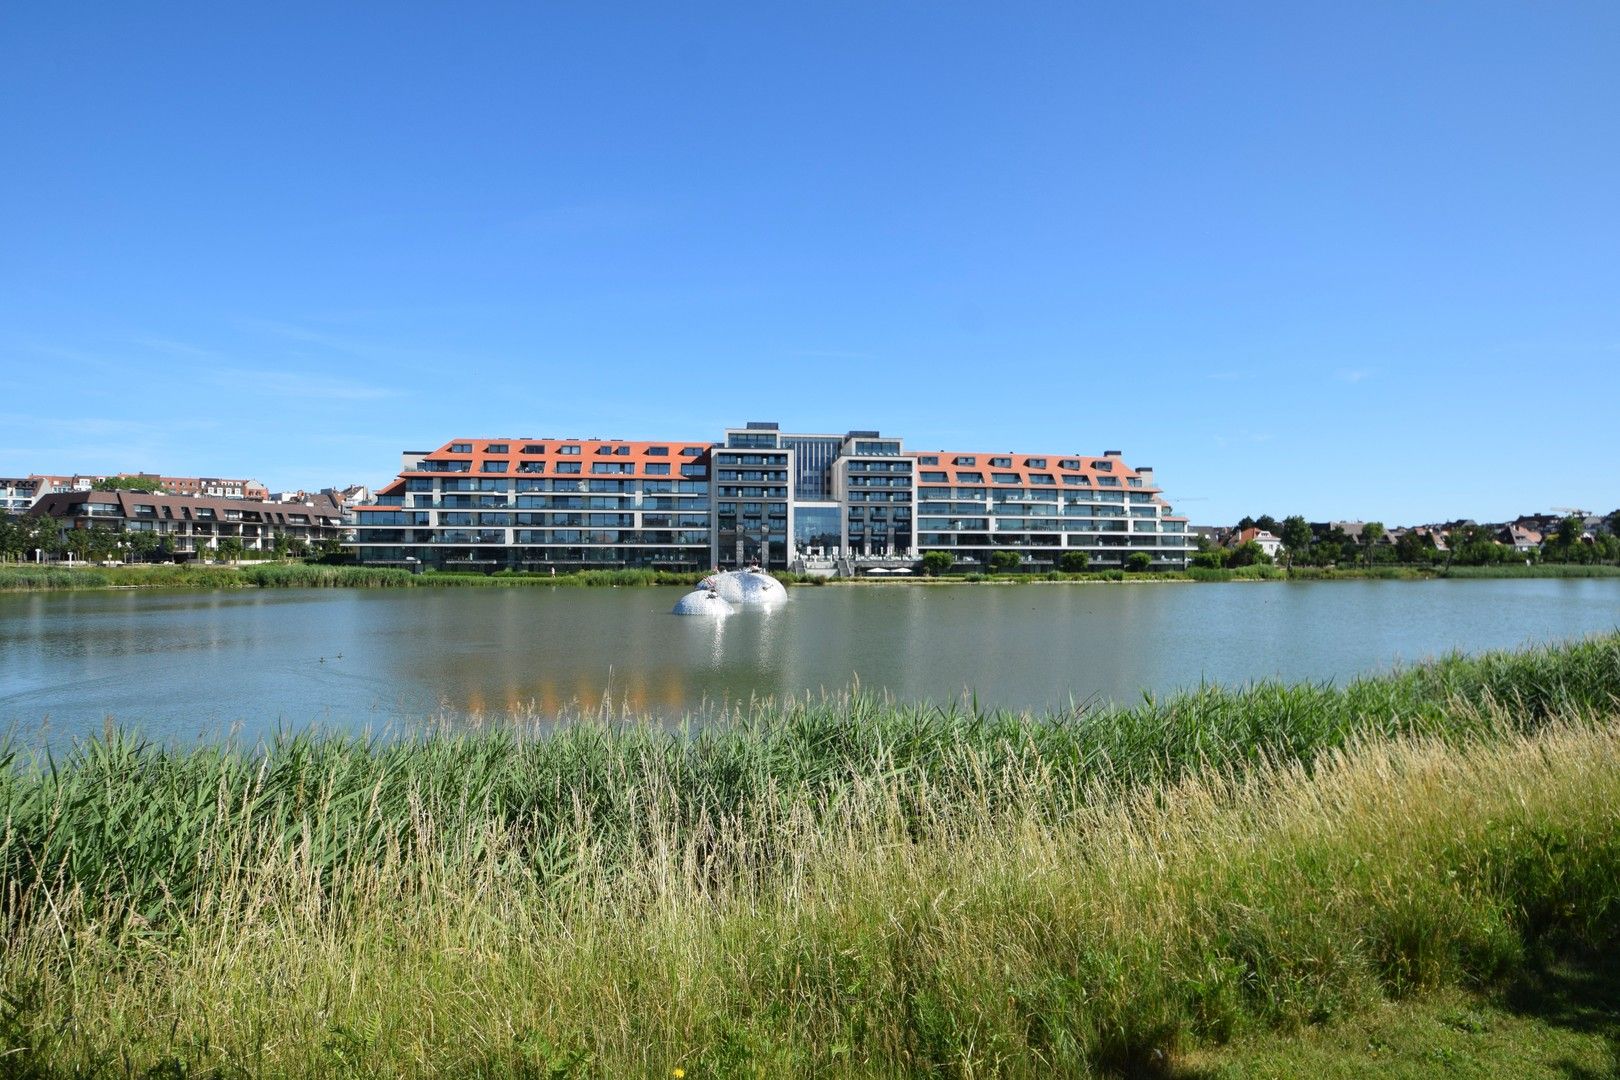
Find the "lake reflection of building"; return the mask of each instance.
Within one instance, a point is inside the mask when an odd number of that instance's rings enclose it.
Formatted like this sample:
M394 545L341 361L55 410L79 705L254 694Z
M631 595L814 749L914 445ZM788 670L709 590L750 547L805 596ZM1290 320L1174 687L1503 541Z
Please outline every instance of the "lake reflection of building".
M1098 457L907 452L901 440L863 429L841 435L783 433L775 423L752 423L726 430L720 442L522 439L460 439L432 451L407 452L399 478L358 510L357 547L362 563L454 569L570 570L580 568L651 567L682 570L762 564L774 569L832 568L849 571L859 559L910 560L929 550L949 550L965 564L983 563L998 549L1018 552L1033 567L1053 566L1065 550L1085 550L1094 566L1122 565L1127 555L1144 550L1158 567L1184 567L1190 547L1184 518L1172 515L1148 469L1131 469L1115 451Z

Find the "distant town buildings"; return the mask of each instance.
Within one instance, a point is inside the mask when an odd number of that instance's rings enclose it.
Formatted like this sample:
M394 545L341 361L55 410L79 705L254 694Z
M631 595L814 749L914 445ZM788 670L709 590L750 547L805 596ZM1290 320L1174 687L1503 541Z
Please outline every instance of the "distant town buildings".
M101 525L124 541L142 532L156 538L152 550L162 558L184 561L219 551L222 545L239 544L243 554L276 551L277 537L311 547L321 541L342 541L345 537L341 506L325 495L303 504L281 503L201 495L173 495L136 492L78 490L44 495L29 512L55 520L60 535Z
M1186 522L1165 502L1150 467L1128 465L1117 450L1098 455L906 450L901 439L868 429L836 434L787 434L774 423L754 422L724 431L719 441L652 441L532 438L457 438L431 451L406 451L398 478L379 492L373 504L358 506L355 545L361 563L479 570L608 567L691 569L759 564L769 568L854 573L914 561L928 551L950 552L963 567L1018 564L1052 569L1067 552L1084 552L1093 567L1121 567L1140 552L1153 567L1183 568L1192 549Z
M149 473L114 473L57 475L33 474L26 477L0 478L0 510L11 512L24 512L47 495L92 490L97 484L119 477L127 477L157 486L166 494L206 496L220 498L266 499L269 493L264 486L253 480L206 477L167 476Z

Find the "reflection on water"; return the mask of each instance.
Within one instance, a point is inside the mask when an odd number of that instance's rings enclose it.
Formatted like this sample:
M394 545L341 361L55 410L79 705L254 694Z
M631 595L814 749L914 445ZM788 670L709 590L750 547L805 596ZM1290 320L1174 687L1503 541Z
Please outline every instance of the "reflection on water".
M742 610L726 618L683 618L668 614L679 589L322 590L0 595L0 723L18 726L24 738L56 740L98 729L107 715L167 738L216 733L240 722L245 734L316 724L354 730L416 724L433 717L491 721L515 715L550 717L602 709L671 719L715 711L762 697L841 691L853 682L904 699L950 700L970 693L986 704L1045 709L1217 681L1236 684L1259 678L1336 679L1450 651L1505 647L1614 629L1620 622L1620 580L1464 582L1355 582L1231 585L844 587L794 590L785 606Z

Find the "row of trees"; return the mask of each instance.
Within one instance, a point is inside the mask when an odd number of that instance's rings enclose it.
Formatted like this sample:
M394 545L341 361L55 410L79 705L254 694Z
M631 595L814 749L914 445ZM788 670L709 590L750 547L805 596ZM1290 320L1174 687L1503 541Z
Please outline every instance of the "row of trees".
M1317 534L1301 515L1293 515L1279 522L1269 515L1242 518L1238 529L1257 528L1273 533L1281 540L1289 562L1296 565L1423 564L1486 565L1520 560L1527 557L1512 545L1500 542L1493 530L1477 525L1460 525L1449 532L1446 551L1439 550L1432 534L1407 530L1386 544L1384 522L1366 522L1358 538L1335 526ZM1529 556L1546 562L1583 563L1620 561L1620 509L1607 516L1609 532L1585 541L1583 520L1572 516L1562 520L1556 532L1546 537L1540 551ZM1242 566L1265 558L1252 541L1226 553L1203 551L1194 560L1195 565Z
M99 523L85 529L61 530L56 520L42 515L28 515L17 518L0 517L0 561L28 561L34 559L36 550L51 559L72 558L79 561L100 561L114 559L137 562L165 561L174 555L162 535L143 531L117 532ZM273 535L271 553L275 558L333 557L342 549L337 540L321 540L313 546L303 539L278 532ZM219 558L235 561L249 554L242 540L236 537L221 537L216 550ZM267 557L255 551L254 557Z

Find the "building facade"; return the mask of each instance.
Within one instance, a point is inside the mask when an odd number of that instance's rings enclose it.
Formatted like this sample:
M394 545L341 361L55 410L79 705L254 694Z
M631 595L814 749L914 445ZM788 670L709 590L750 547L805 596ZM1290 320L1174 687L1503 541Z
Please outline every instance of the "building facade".
M480 571L644 567L692 570L708 565L711 557L710 444L704 443L604 440L470 439L453 441L433 451L406 452L398 479L380 491L372 504L356 506L356 549L362 563Z
M101 526L117 534L150 533L158 537L158 552L175 561L186 561L217 550L222 540L238 540L246 552L272 552L278 535L309 544L346 539L339 505L327 498L304 504L279 504L225 497L163 495L121 491L73 491L44 495L29 512L55 519L64 537L73 530Z
M761 565L771 569L819 569L853 575L864 565L910 563L929 550L949 551L965 568L986 563L996 551L1015 551L1028 569L1052 569L1065 551L1085 551L1093 567L1121 567L1133 552L1146 552L1155 568L1182 568L1193 550L1187 523L1165 501L1149 467L1130 468L1115 450L1099 456L910 451L900 439L869 429L836 434L792 434L773 423L751 422L711 442L461 438L431 451L406 452L399 476L369 504L355 507L356 548L361 562L437 569L510 570L646 567L686 570Z

